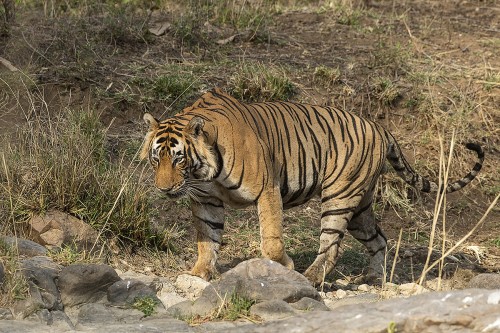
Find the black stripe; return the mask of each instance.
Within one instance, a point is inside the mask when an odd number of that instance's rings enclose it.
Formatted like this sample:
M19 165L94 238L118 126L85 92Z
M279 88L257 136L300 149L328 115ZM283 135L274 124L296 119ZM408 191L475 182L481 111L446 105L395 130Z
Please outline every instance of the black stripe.
M338 229L332 228L322 228L321 231L321 233L332 234L338 234L341 240L342 239L343 239L345 234L344 233L344 232Z
M217 222L208 220L209 219L204 219L198 216L194 215L197 218L201 221L206 224L213 230L219 229L223 229L224 227L224 223Z
M355 237L358 241L363 242L368 242L372 241L378 237L379 235L380 234L376 233L372 236L369 236L371 237L365 239L361 238Z
M342 215L352 213L354 210L355 209L351 207L349 208L343 208L331 210L326 211L322 213L321 218L328 216L335 215Z

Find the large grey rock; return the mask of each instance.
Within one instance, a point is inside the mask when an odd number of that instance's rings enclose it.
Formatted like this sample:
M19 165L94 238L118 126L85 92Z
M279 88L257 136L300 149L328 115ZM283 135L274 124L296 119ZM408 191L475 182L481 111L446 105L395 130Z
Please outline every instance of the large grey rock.
M49 326L44 326L39 323L29 321L9 320L4 321L0 322L0 333L24 333L28 332L45 333L55 333L64 332L61 330L56 330Z
M302 311L328 311L329 309L324 303L307 297L303 298L297 302L293 303L290 304L292 308Z
M30 290L31 297L39 295L43 303L43 308L50 310L61 310L63 308L59 291L57 286L56 281L61 270L63 267L55 263L49 258L44 256L37 256L30 258L21 260L20 267L22 273L26 279L36 285L36 290Z
M372 303L377 302L382 300L381 296L376 294L367 293L365 294L360 294L355 296L342 298L343 299L325 299L324 302L327 307L331 310L335 309L342 306L357 304L368 303Z
M13 319L13 317L12 313L10 309L2 308L0 308L0 320L8 320Z
M14 303L11 309L14 319L23 319L28 317L35 313L39 310L45 308L44 300L43 302L42 298L41 293L38 287L32 282L28 280L29 292L30 296L24 299L19 300Z
M294 308L288 303L282 300L268 300L253 305L250 309L250 314L255 315L266 321L280 319L290 317L297 313Z
M166 313L175 318L180 319L184 319L193 317L198 316L203 317L209 315L215 311L218 307L220 303L220 299L210 299L203 296L194 301L189 300L181 302L169 307Z
M390 324L395 332L500 332L500 290L469 289L459 291L432 293L426 293L408 298L401 298L373 303L366 303L339 307L334 311L324 312L320 311L308 313L284 320L268 322L261 325L248 325L218 332L245 333L266 333L270 332L303 333L309 332L322 333L339 332L362 333L386 333Z
M137 322L145 316L141 311L134 309L123 309L109 306L99 303L91 303L82 305L79 311L75 327L80 330L84 328L101 328L108 325L118 323L132 323Z
M204 280L199 277L187 274L182 274L177 277L174 285L177 289L179 291L186 297L191 300L194 300L199 297L205 288L211 284Z
M500 274L496 273L484 273L476 276L472 278L469 282L467 286L469 288L495 289L500 289Z
M29 257L36 256L43 256L47 255L48 251L45 247L37 243L30 240L19 238L7 236L0 236L0 240L6 244L12 247L17 249L17 254Z
M258 302L269 300L283 300L289 303L297 302L304 297L308 297L316 300L321 301L321 297L317 291L304 276L294 270L290 270L278 263L268 259L255 258L241 263L229 271L221 275L220 280L215 282L203 290L202 296L212 299L220 298L233 293L255 300Z
M58 283L62 301L65 307L70 307L85 303L97 302L107 295L108 288L114 283L121 280L113 268L107 265L91 264L75 264L63 268L60 273Z
M162 304L160 300L156 297L156 292L146 285L140 281L131 279L121 280L116 282L109 287L107 291L107 298L109 302L113 305L118 306L129 306L133 304L139 298L149 297L154 299L159 303L157 304Z

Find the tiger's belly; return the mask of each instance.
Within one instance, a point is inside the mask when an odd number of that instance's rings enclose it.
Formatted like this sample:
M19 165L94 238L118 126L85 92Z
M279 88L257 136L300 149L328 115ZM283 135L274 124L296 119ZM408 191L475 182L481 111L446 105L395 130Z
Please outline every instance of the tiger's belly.
M257 196L249 190L243 186L235 190L228 189L222 185L214 182L211 187L210 194L233 208L243 208L247 207L256 203Z

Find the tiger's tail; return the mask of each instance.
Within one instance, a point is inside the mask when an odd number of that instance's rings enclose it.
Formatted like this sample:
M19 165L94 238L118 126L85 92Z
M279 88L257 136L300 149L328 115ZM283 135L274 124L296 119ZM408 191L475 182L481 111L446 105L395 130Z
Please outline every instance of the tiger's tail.
M439 189L439 185L432 181L426 179L414 171L403 155L398 144L392 135L389 135L389 144L387 158L390 163L400 177L407 183L413 187L423 192L430 193L441 191L442 193L443 189ZM484 159L484 152L479 144L471 143L467 143L465 148L476 152L478 159L470 172L465 176L459 180L449 183L444 190L447 193L454 192L464 187L474 179L481 169Z

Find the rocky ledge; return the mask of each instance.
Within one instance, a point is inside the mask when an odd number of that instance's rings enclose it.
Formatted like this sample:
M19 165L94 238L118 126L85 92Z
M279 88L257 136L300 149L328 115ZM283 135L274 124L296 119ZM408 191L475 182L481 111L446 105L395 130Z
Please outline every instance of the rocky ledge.
M349 285L327 293L317 292L302 275L267 259L255 259L244 262L224 274L212 284L190 275L180 275L175 279L118 271L105 264L75 264L63 267L55 263L47 256L44 247L30 241L19 239L4 239L3 241L17 246L19 252L26 257L20 261L23 275L29 283L30 297L16 302L9 308L0 309L0 332L157 332L328 332L479 332L500 332L500 274L483 274L472 280L469 289L444 292L430 292L415 284L385 286L385 295L366 285L355 286ZM233 321L212 321L234 294L251 301L248 313Z

